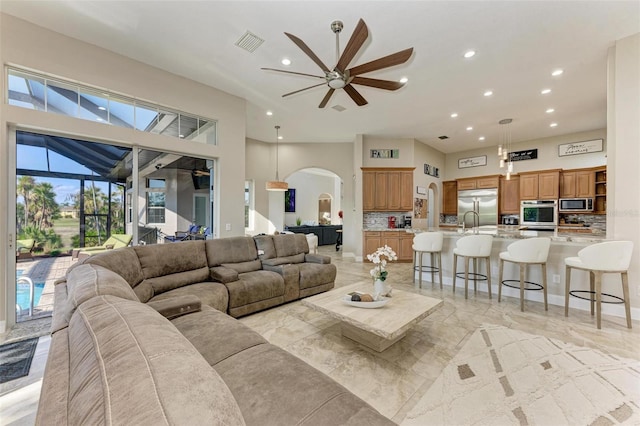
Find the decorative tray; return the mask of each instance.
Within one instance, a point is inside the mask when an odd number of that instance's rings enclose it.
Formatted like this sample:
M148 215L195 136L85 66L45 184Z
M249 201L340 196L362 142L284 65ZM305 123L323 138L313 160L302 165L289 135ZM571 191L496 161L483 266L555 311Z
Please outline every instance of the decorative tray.
M343 303L352 306L360 308L381 308L389 302L390 298L383 298L382 300L370 302L362 302L352 301L350 295L345 295L342 299Z

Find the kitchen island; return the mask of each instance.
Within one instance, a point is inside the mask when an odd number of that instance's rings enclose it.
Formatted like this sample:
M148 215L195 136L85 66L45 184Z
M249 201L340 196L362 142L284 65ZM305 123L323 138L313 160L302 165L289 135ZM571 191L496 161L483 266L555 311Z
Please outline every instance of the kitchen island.
M547 264L548 301L550 305L564 306L565 258L575 256L583 248L589 245L606 241L604 233L583 233L567 232L563 228L553 231L538 231L521 229L517 226L500 225L479 227L462 232L462 228L452 227L443 227L424 229L405 229L405 233L412 234L429 231L438 231L444 234L442 257L443 284L450 287L443 290L451 292L453 267L453 250L458 239L466 235L487 234L494 236L491 258L492 294L496 295L498 291L498 279L499 253L507 250L508 245L519 239L541 237L550 237L551 243ZM573 270L572 287L589 290L588 272ZM519 279L519 270L517 265L505 261L503 279ZM531 267L527 274L526 281L542 283L541 268ZM615 276L605 276L604 284L615 293L621 288ZM605 305L602 312L623 317L625 312L617 305ZM475 297L488 299L486 280L478 283L479 293L475 296L470 292L470 301ZM572 297L570 307L586 310L590 308L589 302ZM542 291L525 291L525 299L542 303ZM519 298L519 290L505 286L502 290L503 296ZM431 274L424 272L423 277L423 286L430 284ZM399 230L373 229L365 229L365 231L386 232ZM457 283L457 288L462 289L465 283L460 278ZM462 261L459 261L458 271L463 266ZM483 264L480 273L486 273ZM544 310L541 304L539 309Z

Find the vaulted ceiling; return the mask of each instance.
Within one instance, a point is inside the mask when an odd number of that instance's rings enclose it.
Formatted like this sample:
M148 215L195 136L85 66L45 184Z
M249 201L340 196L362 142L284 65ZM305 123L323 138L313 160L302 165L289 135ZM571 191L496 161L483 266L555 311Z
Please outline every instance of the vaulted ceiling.
M1 1L0 11L247 99L247 137L270 142L275 140L274 125L279 124L285 142L350 142L358 133L383 138L415 138L445 153L498 144L500 119L511 117L514 142L606 127L606 96L607 50L619 39L640 32L640 2L636 1L345 1L337 2L295 1L124 1ZM324 109L317 108L328 87L313 88L283 99L282 95L323 81L309 77L264 71L262 67L283 69L307 74L324 75L320 69L284 32L298 36L332 69L336 60L336 39L329 25L336 19L344 22L339 48L344 49L360 17L366 22L370 35L349 66L356 66L412 46L415 52L405 64L370 73L366 77L390 80L409 79L404 87L394 92L357 85L368 104L359 108L343 90L337 90ZM234 44L248 31L265 40L252 54ZM463 53L473 49L477 55L465 60ZM280 63L284 57L292 62L287 67ZM557 77L550 74L557 69L565 71ZM541 94L542 89L551 89L551 93Z

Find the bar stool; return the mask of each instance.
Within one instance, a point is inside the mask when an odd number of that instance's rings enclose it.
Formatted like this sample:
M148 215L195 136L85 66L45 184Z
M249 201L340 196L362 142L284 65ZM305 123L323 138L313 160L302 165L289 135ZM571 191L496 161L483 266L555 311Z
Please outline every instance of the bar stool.
M422 232L414 236L412 248L414 252L413 261L414 281L415 283L415 271L419 272L419 281L420 289L422 286L422 272L431 272L431 282L434 283L434 273L437 272L439 273L440 288L443 289L442 278L441 255L443 243L443 233L439 232ZM430 265L423 265L423 255L427 253L430 254ZM434 262L437 257L437 266Z
M468 280L471 279L474 284L474 292L477 292L477 281L488 281L488 288L489 298L492 299L491 288L491 275L490 256L492 247L493 239L492 235L470 235L461 238L456 242L456 247L453 251L454 256L453 273L453 292L455 293L456 278L463 278L460 274L456 273L458 256L464 257L465 263L464 277L465 281L465 300L468 296ZM486 268L487 275L478 274L478 259L484 259ZM469 261L473 258L473 272L469 274Z
M601 330L601 303L624 303L627 327L632 329L630 310L628 279L628 269L630 264L633 248L633 241L609 241L588 246L579 251L577 257L565 258L566 271L565 280L565 316L568 316L569 300L570 295L585 300L589 300L591 305L591 315L594 315L594 294L596 306L597 328ZM602 292L602 276L606 273L612 273L621 274L623 298ZM571 268L588 271L590 278L590 290L570 290ZM603 295L617 300L615 301L602 301ZM589 298L580 296L579 293L589 293Z
M524 312L524 290L543 290L545 311L548 311L547 296L547 276L546 265L551 241L550 238L530 238L517 241L509 245L506 251L499 254L499 282L498 303L501 299L502 285L514 288L520 288L520 307L522 312ZM503 280L504 261L519 264L520 275L519 280ZM541 265L542 271L542 277L543 285L525 280L526 271L529 265L537 265ZM509 284L519 282L519 286ZM526 283L529 287L524 287Z

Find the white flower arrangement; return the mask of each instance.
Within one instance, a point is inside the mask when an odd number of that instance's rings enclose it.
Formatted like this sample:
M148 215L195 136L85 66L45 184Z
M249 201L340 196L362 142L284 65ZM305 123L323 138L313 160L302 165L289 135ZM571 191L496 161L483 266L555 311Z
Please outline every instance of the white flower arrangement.
M375 264L374 268L370 270L370 274L375 282L375 280L385 281L387 277L388 273L385 269L388 261L392 261L397 260L397 256L394 250L390 246L385 245L384 247L380 247L373 253L367 255L367 259Z

